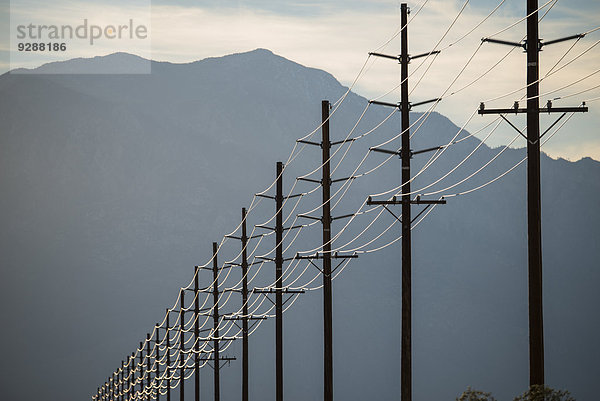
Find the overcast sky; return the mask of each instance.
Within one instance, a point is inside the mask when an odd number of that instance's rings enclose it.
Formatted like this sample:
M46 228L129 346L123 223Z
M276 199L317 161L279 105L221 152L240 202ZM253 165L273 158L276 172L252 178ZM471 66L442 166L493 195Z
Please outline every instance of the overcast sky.
M186 62L260 48L267 48L282 56L305 65L326 70L347 86L351 84L367 59L368 51L377 51L398 54L399 41L397 37L381 48L399 29L399 2L383 0L366 1L340 0L326 2L261 0L251 1L172 1L156 0L150 5L145 1L79 1L55 0L51 4L37 0L13 0L13 9L27 10L27 17L40 24L59 22L69 13L102 25L151 12L150 47L137 46L132 42L123 50L159 61ZM411 98L412 102L445 96L435 110L450 117L459 127L467 121L482 100L489 107L509 107L524 95L525 71L525 54L519 50L505 46L481 43L480 38L492 35L516 22L525 15L525 0L507 0L482 24L462 39L500 4L501 0L471 0L463 9L464 0L417 0L410 4L409 50L413 55L434 49L443 49L439 56L411 62ZM600 38L600 29L578 41L566 42L546 47L541 54L541 77L557 65L552 72L541 84L541 102L570 95L575 96L554 100L554 105L577 106L583 100L600 97L600 88L577 94L600 85L600 45L593 47ZM597 131L600 121L600 101L590 101L590 113L575 115L543 148L550 156L577 160L586 155L600 161L600 135ZM548 2L541 15L553 5L540 25L540 36L547 40L592 30L600 25L600 3L596 0L560 0ZM393 89L399 82L399 67L393 60L371 58L354 91L368 98L375 98ZM8 0L0 0L0 23L4 29L0 44L0 73L10 70L10 8ZM507 125L488 138L489 145L499 146L510 142L516 133ZM515 41L523 39L526 28L524 21L494 37ZM100 43L84 48L79 56L103 55L115 51L114 46ZM472 133L493 118L476 116L466 126ZM496 68L467 88L453 95L505 57ZM541 118L542 129L550 125L556 116L545 116ZM517 126L524 127L524 117L511 117ZM397 102L398 93L396 89L386 99ZM524 140L518 139L513 146L524 147ZM589 51L573 62L569 62L591 47ZM32 59L32 66L44 62ZM65 59L75 56L65 52Z

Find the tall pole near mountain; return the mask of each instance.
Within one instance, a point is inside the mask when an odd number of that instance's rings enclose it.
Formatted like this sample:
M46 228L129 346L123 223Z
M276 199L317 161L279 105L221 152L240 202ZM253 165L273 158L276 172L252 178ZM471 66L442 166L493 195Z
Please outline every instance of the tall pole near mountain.
M123 401L124 399L124 382L123 384L124 378L124 362L122 359L121 364L120 374L119 387L119 401Z
M401 373L401 401L412 401L412 395L412 276L412 255L411 232L413 220L411 216L411 204L421 204L429 206L436 204L445 204L445 200L422 200L418 197L411 201L411 158L415 154L437 150L443 147L436 147L414 152L410 149L410 111L413 106L436 102L441 99L434 99L413 104L409 102L408 71L408 65L412 59L428 56L439 53L439 51L433 51L411 57L408 52L408 16L409 10L406 3L401 3L401 54L397 57L376 53L370 53L373 55L398 60L401 65L401 97L399 105L376 101L371 101L371 103L401 108L401 148L399 152L373 148L372 150L390 154L398 154L401 159L401 177L402 181L401 192L401 201L397 201L395 196L392 200L382 201L374 201L370 198L366 204L381 205L387 209L386 205L401 204L401 218L394 216L401 223L402 231L401 278ZM425 211L423 210L415 219Z
M194 269L194 389L195 387L194 396L194 401L200 401L200 366L199 362L200 358L199 353L200 355L200 331L199 322L200 318L199 281L199 276L200 270L197 265Z
M581 107L552 107L552 102L548 100L547 107L539 108L539 53L543 46L584 37L585 33L543 42L539 39L538 0L527 0L527 39L522 43L486 38L481 41L519 47L523 47L527 54L527 105L525 109L519 107L519 102L515 102L513 109L485 109L485 105L481 102L479 114L498 114L522 135L527 139L527 212L528 234L528 297L529 327L529 371L530 385L544 385L544 350L543 327L542 255L541 206L540 151L540 140L553 126L569 112L588 112L587 108L584 103ZM526 113L527 125L527 137L503 116L511 113ZM562 113L561 117L540 136L540 120L539 116L541 112L548 113Z
M542 258L541 207L540 158L539 90L539 53L538 0L527 0L527 126L527 217L528 221L529 297L529 324L530 372L530 385L544 385L544 380L543 308L542 279Z
M161 361L160 352L160 328L161 326L157 324L156 327L156 338L155 342L156 346L155 357L155 364L156 366L155 371L156 391L155 400L160 401L161 378L160 367L160 359Z
M137 369L137 367L132 367L130 374L131 372L129 379L129 400L134 400L135 390L135 373ZM135 363L135 355L136 354L132 353L130 359L130 365L134 365Z
M246 224L247 218L246 208L242 208L241 237L238 237L231 234L226 235L226 237L236 239L241 241L241 263L229 265L232 266L238 265L241 269L242 279L242 288L241 292L242 300L242 316L225 316L224 320L242 321L242 401L249 401L249 325L249 321L256 320L265 320L266 316L255 317L249 315L248 306L248 270L249 266L247 253L248 241L253 238L262 237L262 235L252 236L248 237Z
M276 401L283 401L284 395L284 382L283 377L284 373L283 358L283 294L295 294L304 293L304 290L283 289L283 265L284 261L283 252L283 237L284 231L299 228L302 226L294 226L285 228L283 225L283 206L285 200L302 195L300 194L284 196L283 191L283 180L284 164L280 161L276 163L276 193L275 197L264 194L257 194L257 196L265 197L275 200L276 208L276 222L275 227L257 226L257 227L269 229L275 232L275 237L276 247L275 258L270 260L275 263L275 288L261 289L254 289L253 292L266 294L275 293L275 324L276 328L275 333L276 363L275 369L276 383Z
M331 146L329 132L329 101L322 101L322 118L323 122L322 131L322 191L323 213L322 219L323 229L322 233L323 247L323 279L324 321L324 401L333 401L333 348L332 337L333 333L332 312L332 288L331 265L331 223L330 200L330 186L331 182L330 171L330 150Z
M180 377L179 384L180 390L179 395L180 401L185 401L185 368L187 363L185 355L185 309L184 290L180 290L180 321L179 330L180 352L179 364L180 372Z
M144 371L144 346L143 342L140 342L139 367L140 365L139 384L140 388L139 391L140 395L139 398L143 400L144 381L143 383Z
M219 343L219 300L218 277L219 271L217 259L218 253L218 244L214 242L212 243L213 255L213 333L213 347L214 369L213 383L214 399L216 401L220 401L220 366Z
M169 320L170 311L168 308L166 311L166 329L165 333L166 339L166 371L165 369L166 377L166 384L167 390L166 397L167 401L171 401L171 370L170 366L171 362L170 357L171 353L170 342L170 330L171 328Z
M242 346L242 401L248 401L248 393L249 387L248 376L248 348L249 344L248 337L249 334L248 329L248 281L247 277L248 273L247 250L248 239L247 235L246 214L246 209L242 207L242 234L241 238L242 254L241 266L242 272L242 315L243 313L242 326L243 339Z
M283 168L283 162L277 162L276 205L276 225L275 229L276 239L276 254L275 258L276 274L276 292L275 296L276 300L275 304L276 312L276 401L283 401L283 309L282 294L283 286L282 277L283 255Z
M151 354L150 348L151 338L150 333L147 333L146 342L146 386L148 390L148 395L147 393L146 399L148 400L152 399L151 376L150 352Z
M318 268L311 259L323 259L321 274L323 278L323 326L324 330L323 343L324 356L323 369L323 379L324 401L333 401L334 397L333 352L333 322L332 299L332 274L335 270L332 266L332 259L340 259L357 258L357 254L347 255L332 254L331 237L332 239L331 226L332 221L342 218L353 217L350 215L331 217L331 185L335 182L351 180L355 177L332 180L330 168L331 151L332 145L340 145L354 140L352 139L343 140L332 143L330 139L329 113L330 105L329 100L323 100L321 104L322 128L322 138L320 143L299 139L298 142L321 147L322 151L322 175L320 181L301 176L297 179L321 184L322 192L322 214L321 218L303 214L297 216L316 220L320 220L322 225L322 256L318 252L313 256L304 256L296 255L296 259L305 259Z
M401 127L402 131L401 138L402 146L401 151L402 205L402 287L401 352L401 401L408 401L412 400L412 348L411 329L412 325L411 302L411 217L410 190L410 150L409 115L410 106L408 96L408 31L407 20L408 8L406 3L401 3L401 119Z

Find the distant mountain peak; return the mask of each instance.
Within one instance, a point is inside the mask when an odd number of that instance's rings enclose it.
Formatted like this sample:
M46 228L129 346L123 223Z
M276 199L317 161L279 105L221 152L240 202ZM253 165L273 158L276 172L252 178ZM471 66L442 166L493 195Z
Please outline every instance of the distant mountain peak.
M195 61L194 63L200 63L210 61L233 59L241 58L251 60L273 60L284 61L291 64L301 65L280 55L276 54L272 51L268 49L264 48L257 48L252 50L233 53L221 56L209 57Z
M274 54L271 50L264 48L257 48L255 49L244 53L252 53L263 54L267 54L274 55Z
M108 74L151 73L151 66L158 64L187 65L230 58L244 57L255 59L263 59L270 58L295 64L298 64L265 48L257 48L252 50L224 55L216 57L208 57L189 62L177 63L145 58L128 52L118 52L90 57L79 57L66 60L57 61L46 63L34 68L20 68L10 71L11 73L24 74Z
M11 71L11 73L28 74L129 74L149 73L151 68L151 61L140 56L124 52L116 52L105 55L101 55L87 58L80 57L62 61L56 61L44 64L36 68L30 69L22 68Z

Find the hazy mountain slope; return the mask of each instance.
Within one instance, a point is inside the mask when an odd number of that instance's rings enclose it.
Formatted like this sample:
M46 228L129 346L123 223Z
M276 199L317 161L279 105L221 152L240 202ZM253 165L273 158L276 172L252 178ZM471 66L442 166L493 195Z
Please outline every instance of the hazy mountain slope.
M152 63L152 75L4 75L0 77L0 253L4 356L0 363L2 388L9 400L36 400L43 396L68 400L87 399L175 300L179 287L188 283L194 266L209 260L212 243L237 226L241 208L273 181L276 160L286 160L295 140L318 126L322 99L336 100L346 91L330 74L296 64L263 49L250 52L186 64ZM528 375L525 164L484 190L449 199L448 205L440 206L414 231L414 400L452 399L469 385L492 392L505 400L526 388ZM542 158L547 383L567 388L581 400L593 399L599 349L600 320L593 307L599 303L600 212L596 206L600 190L600 163L587 158L575 163ZM336 398L345 400L396 399L399 393L400 248L398 243L378 252L360 256L334 281ZM321 294L314 290L301 297L285 316L285 390L288 401L321 399ZM251 390L253 399L274 400L273 322L267 321L251 339ZM334 214L354 212L366 196L398 185L400 166L396 158L375 173L356 181ZM354 144L335 176L348 176L370 146L377 145L399 131L396 116L379 130ZM415 150L448 142L459 128L435 112L413 140ZM479 141L472 139L450 148L413 184L416 189L442 176L467 155ZM367 100L351 93L332 121L332 138L343 139L362 111ZM449 192L476 187L503 172L523 158L524 150L508 150L481 175ZM319 149L307 147L285 173L285 188L289 190L294 177L318 167ZM455 174L431 189L444 188L478 168L500 150L484 146ZM223 400L239 399L240 362L234 362L222 371ZM286 256L320 243L319 226L306 230ZM371 106L355 133L362 133L384 119L389 110ZM264 199L248 223L260 224L272 213L275 205ZM118 54L86 62L133 63L130 55ZM364 216L340 241L352 239L373 215ZM203 370L203 399L211 394L212 372ZM372 153L361 171L380 163L386 156ZM317 205L321 195L317 191L297 213ZM386 228L394 219L384 213L374 228ZM275 273L267 264L258 279L265 283ZM238 245L233 241L220 260L233 257ZM377 245L396 237L400 227L394 227ZM414 157L415 172L431 154ZM55 72L78 60L45 67ZM310 184L298 184L294 192L312 189ZM229 354L239 356L240 344L235 344Z

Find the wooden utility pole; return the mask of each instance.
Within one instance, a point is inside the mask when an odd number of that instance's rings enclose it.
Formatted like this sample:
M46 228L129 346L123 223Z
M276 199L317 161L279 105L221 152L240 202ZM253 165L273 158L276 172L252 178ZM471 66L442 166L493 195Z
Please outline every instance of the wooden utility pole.
M276 255L275 260L276 286L276 301L275 305L276 311L276 401L283 401L283 311L282 292L283 288L282 277L283 255L283 162L277 162L276 207L276 226L275 230L276 238Z
M328 100L323 100L321 104L322 126L322 137L320 143L303 140L298 140L298 142L321 147L322 151L322 176L320 181L302 177L297 179L311 182L320 183L322 188L322 214L320 218L302 214L298 217L320 220L322 224L322 255L304 256L296 255L296 259L323 259L321 274L323 278L323 316L324 340L323 383L324 401L333 401L334 388L333 377L333 322L332 299L332 273L336 269L332 269L332 259L340 259L357 258L357 255L332 255L331 248L331 224L332 220L354 216L348 215L332 218L331 213L331 183L350 180L354 177L335 180L331 180L330 166L331 146L353 141L353 139L330 142L329 115L330 104Z
M170 357L170 322L169 324L170 311L168 308L166 311L166 334L165 332L166 338L166 369L165 374L166 372L167 391L166 395L167 401L171 401L171 370L170 366L171 362Z
M135 390L135 372L137 369L138 368L132 369L131 368L129 379L129 400L134 400ZM130 363L129 361L130 366L135 363L135 358L134 353L132 353L130 359Z
M412 316L411 277L412 273L411 240L410 167L410 149L408 83L408 48L407 3L402 3L401 8L401 24L403 28L401 34L401 111L402 147L401 151L402 179L402 297L402 318L401 331L402 335L401 346L401 401L412 401Z
M186 364L185 353L185 304L184 297L185 291L181 290L180 295L180 322L179 329L180 339L179 337L180 345L179 366L180 370L180 374L179 387L180 387L179 396L180 401L185 401L185 368Z
M119 399L120 401L124 401L124 362L122 359L121 364L120 374L119 385Z
M194 285L195 287L194 291L198 293L210 293L213 297L213 306L208 308L210 314L213 318L212 338L213 344L212 356L205 358L198 358L198 361L213 361L213 393L215 401L220 401L220 374L221 362L229 362L237 358L231 357L220 357L220 346L219 321L221 317L219 310L219 294L227 290L219 290L219 284L218 280L219 270L226 267L219 268L218 263L218 243L212 242L212 255L213 264L212 268L196 266L196 269L211 270L213 279L212 285L208 287L200 289L196 280ZM197 401L200 397L199 390L199 369L197 369L197 386L198 390L197 395ZM198 318L201 311L199 308L199 301L194 305ZM199 338L200 332L199 326L195 325L196 338ZM199 356L199 347L196 346L197 355ZM210 331L210 329L205 329L204 331ZM234 341L235 337L230 339ZM198 277L198 270L196 277Z
M199 305L199 269L196 265L194 273L194 317L195 321L194 326L194 371L195 379L194 377L195 391L195 401L200 401L200 384L199 347L199 336L200 338L199 319L200 314Z
M283 194L283 174L284 166L282 162L277 162L276 167L276 197L260 194L256 195L276 200L276 226L273 228L261 226L256 227L269 229L275 231L276 252L275 259L269 259L275 262L275 290L270 288L265 290L258 289L254 289L253 292L266 294L275 293L276 327L275 339L276 345L276 401L283 401L283 306L283 293L303 293L303 290L291 290L283 288L283 284L282 275L284 258L283 257L283 233L285 230L298 228L301 226L295 226L287 228L283 228L283 205L285 198ZM289 195L287 199L299 196L302 194Z
M542 245L541 222L541 193L540 170L540 146L539 99L539 55L538 0L527 0L527 85L527 134L528 138L527 149L528 160L527 165L527 202L529 277L529 290L530 372L530 384L544 384L543 314L542 279Z
M544 377L543 301L542 284L542 246L541 213L540 145L540 139L550 128L540 135L540 123L539 116L540 112L549 113L563 113L551 127L555 125L567 112L588 112L587 106L554 108L549 101L546 108L539 108L539 52L543 46L564 41L584 37L584 33L550 41L542 42L539 37L538 0L527 0L527 39L522 43L486 38L482 41L519 47L523 47L527 54L527 107L523 110L516 101L512 109L485 109L484 103L480 105L479 114L498 114L523 136L527 139L527 212L528 234L528 289L529 311L529 369L530 385L544 385ZM527 132L526 136L503 116L511 113L526 113L527 119Z
M249 399L249 334L249 322L253 320L265 320L267 317L258 317L250 316L248 310L248 269L250 266L247 259L247 253L248 241L251 239L261 237L262 235L247 237L247 216L246 209L242 207L241 237L231 235L227 235L228 238L233 238L241 241L241 264L232 264L228 267L237 266L241 267L242 283L242 288L241 292L242 300L242 316L225 316L224 319L234 321L242 321L242 376L242 401L248 401Z
M139 383L140 393L139 398L141 399L143 398L144 382L143 378L144 376L144 346L143 342L140 342L139 365L140 366Z
M419 198L411 200L411 159L414 154L437 150L442 147L432 148L417 152L413 152L410 147L410 117L409 113L413 106L439 101L439 98L413 104L409 103L408 67L410 60L439 53L439 51L433 51L414 56L410 56L408 52L408 18L409 10L406 3L401 3L401 55L396 57L377 53L370 53L376 56L398 60L401 66L401 98L399 104L374 101L369 103L397 107L401 110L401 149L397 151L389 151L372 147L372 150L390 154L398 154L401 159L402 196L400 202L395 199L387 201L373 201L370 197L367 203L373 205L381 205L387 209L386 205L401 204L402 208L401 218L396 217L402 225L402 264L401 271L402 283L401 308L402 312L401 323L401 401L412 401L412 295L411 291L412 269L412 255L411 232L413 220L411 216L411 205L415 204L431 206L433 204L445 204L445 200L434 200L426 201Z
M330 167L330 151L331 147L329 131L329 101L322 101L322 118L323 122L322 129L322 199L323 206L322 209L323 213L322 220L323 230L322 234L323 248L323 288L324 310L323 314L324 320L324 401L333 401L333 342L332 301L331 236L330 188L331 184Z
M217 258L218 244L214 241L212 245L213 251L213 347L214 369L214 401L220 401L220 371L219 348L219 309L218 300L219 296L218 283L218 267Z
M243 337L242 348L242 401L248 401L249 378L248 377L248 334L248 283L247 276L248 272L247 249L248 239L247 235L246 214L246 209L242 207L242 234L241 238L242 254L241 269L242 267L242 313L243 317L242 322L242 331Z
M148 393L146 397L147 401L151 399L151 393L150 378L151 374L150 369L151 371L150 360L150 335L151 334L147 333L146 340L146 358L145 356L146 364L146 386Z
M160 352L160 326L156 323L156 338L155 342L156 346L155 359L156 370L155 374L156 388L156 394L155 399L158 401L160 400L161 377L160 368L160 359L161 361Z

